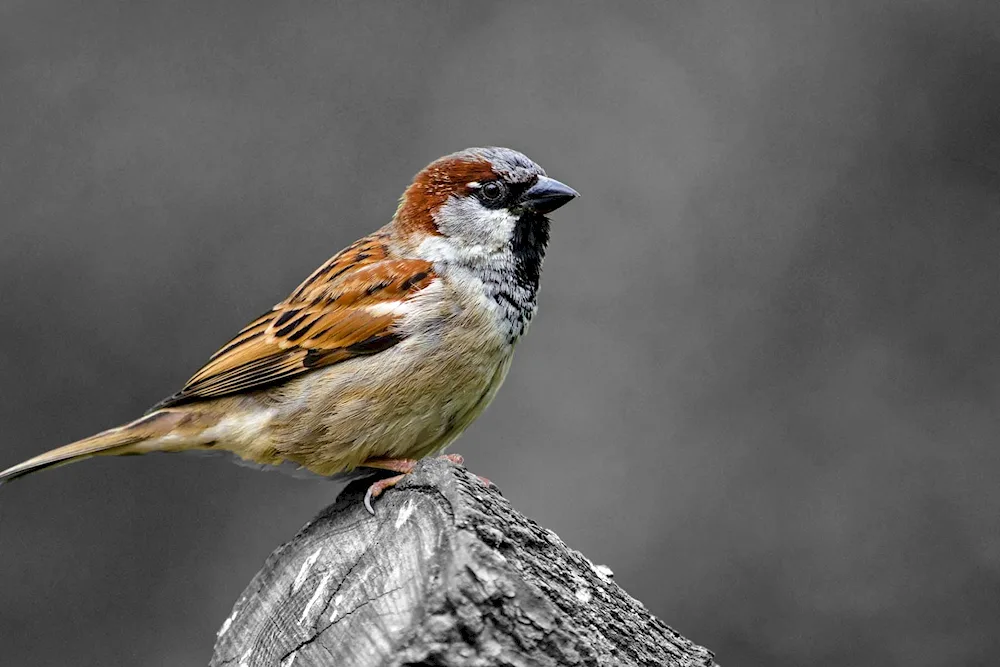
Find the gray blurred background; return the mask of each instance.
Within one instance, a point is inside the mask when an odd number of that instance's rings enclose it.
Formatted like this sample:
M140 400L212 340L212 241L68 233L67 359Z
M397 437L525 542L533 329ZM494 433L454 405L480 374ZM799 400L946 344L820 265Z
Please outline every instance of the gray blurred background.
M1000 4L977 0L825 2L407 3L0 1L0 467L134 417L179 386L222 343L345 244L386 222L411 175L434 157L471 145L498 144L521 149L584 196L556 214L537 318L495 403L456 445L472 469L495 480L515 506L615 573L618 582L678 631L713 650L723 666L994 665L1000 661L1000 449L997 445L1000 371ZM26 479L0 493L0 654L4 665L194 665L207 663L217 628L267 555L335 497L336 485L243 469L223 459L156 456L92 461Z

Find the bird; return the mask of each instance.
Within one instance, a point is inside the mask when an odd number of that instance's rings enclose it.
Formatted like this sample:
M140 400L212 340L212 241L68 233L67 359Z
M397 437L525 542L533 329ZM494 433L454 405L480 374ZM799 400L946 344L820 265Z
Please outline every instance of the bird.
M372 501L411 472L417 460L442 452L485 410L506 378L516 346L536 313L540 274L550 235L549 214L579 196L575 190L551 177L525 154L506 147L469 148L437 159L418 172L404 192L388 224L348 246L315 270L284 300L253 321L224 345L176 392L133 421L39 455L0 472L0 484L46 469L97 456L202 450L229 452L254 465L296 467L328 478L374 468L398 473L370 484L363 502L373 515ZM460 463L459 455L444 455Z

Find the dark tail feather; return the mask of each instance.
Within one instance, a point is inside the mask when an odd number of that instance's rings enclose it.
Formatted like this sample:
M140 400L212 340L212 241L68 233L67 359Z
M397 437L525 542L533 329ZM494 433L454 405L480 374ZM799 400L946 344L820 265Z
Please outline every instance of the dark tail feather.
M136 448L136 446L166 434L188 421L189 416L182 412L160 411L151 414L123 426L108 430L90 437L49 451L11 467L0 473L0 485L35 472L68 464L95 456L114 455L155 451L157 447ZM183 449L183 445L172 443L170 450Z

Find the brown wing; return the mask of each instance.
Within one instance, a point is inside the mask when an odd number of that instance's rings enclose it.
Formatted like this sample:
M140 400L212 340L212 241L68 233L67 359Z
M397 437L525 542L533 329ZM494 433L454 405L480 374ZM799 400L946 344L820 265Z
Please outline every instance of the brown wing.
M311 370L340 362L353 357L378 353L400 342L404 335L395 328L401 315L401 305L435 280L430 262L414 259L389 259L380 236L363 239L340 253L317 270L284 301L246 327L191 378L180 392L162 402L157 408L253 390L286 380Z

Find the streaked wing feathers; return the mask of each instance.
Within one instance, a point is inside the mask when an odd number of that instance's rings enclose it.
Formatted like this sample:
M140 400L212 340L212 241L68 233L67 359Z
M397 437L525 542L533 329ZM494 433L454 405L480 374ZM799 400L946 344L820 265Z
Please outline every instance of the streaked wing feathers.
M376 235L361 240L337 255L311 275L290 297L247 326L192 377L181 391L156 407L162 407L262 388L291 378L313 369L334 364L353 357L381 352L404 339L396 326L406 302L435 279L430 261L411 259L390 259L380 236Z

